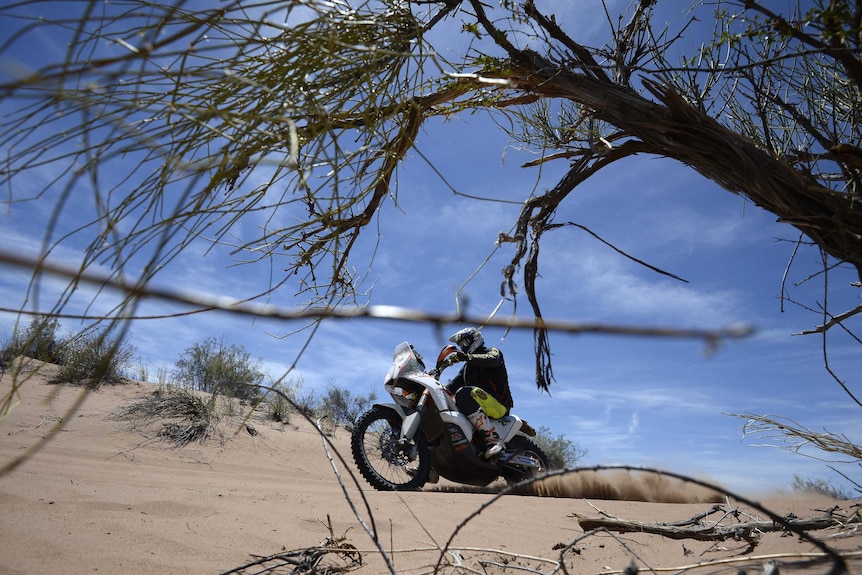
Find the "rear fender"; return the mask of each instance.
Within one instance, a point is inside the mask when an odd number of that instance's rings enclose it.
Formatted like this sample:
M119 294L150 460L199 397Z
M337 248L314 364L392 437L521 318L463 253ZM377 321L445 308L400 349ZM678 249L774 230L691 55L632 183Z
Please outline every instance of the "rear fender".
M527 436L531 437L535 437L537 435L537 431L524 420L521 420L521 427L520 432Z
M502 418L492 420L495 430L500 437L503 443L507 442L520 432L525 422L517 416L511 414Z

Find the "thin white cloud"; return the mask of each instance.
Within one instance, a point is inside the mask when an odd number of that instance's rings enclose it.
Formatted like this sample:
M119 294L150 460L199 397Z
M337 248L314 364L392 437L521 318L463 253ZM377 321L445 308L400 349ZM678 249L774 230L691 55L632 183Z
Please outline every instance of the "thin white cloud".
M739 291L728 289L706 289L659 276L605 250L575 241L567 251L556 246L548 248L548 259L553 261L542 266L542 277L539 284L539 290L558 300L560 305L570 305L591 319L606 317L625 317L638 322L653 321L689 326L722 326L745 318L747 306Z
M630 422L627 429L627 435L633 435L637 432L639 425L639 417L637 412L633 412L631 416Z

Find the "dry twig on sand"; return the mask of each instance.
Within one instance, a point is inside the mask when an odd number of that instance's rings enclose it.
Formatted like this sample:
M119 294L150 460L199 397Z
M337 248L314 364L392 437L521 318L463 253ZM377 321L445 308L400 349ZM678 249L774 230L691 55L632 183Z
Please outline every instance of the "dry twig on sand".
M285 551L265 557L260 557L249 563L224 572L220 575L238 574L245 575L252 573L252 568L258 568L253 573L268 573L315 574L346 573L361 566L363 561L361 552L347 540L346 534L338 537L334 534L329 516L327 516L327 525L331 535L319 546L289 551ZM322 562L328 555L330 560Z
M819 518L801 519L793 516L787 517L783 523L771 520L763 521L750 521L725 525L720 523L704 524L700 520L714 512L731 512L720 505L715 505L710 512L684 521L672 523L655 523L621 519L615 517L579 518L578 523L585 532L597 529L604 529L621 533L632 532L654 534L673 539L693 539L703 541L722 541L728 539L744 540L749 543L755 543L761 533L777 531L787 531L791 526L808 531L824 529L842 524L842 522L830 512Z
M350 544L342 542L337 546L328 546L328 541L319 546L283 552L265 557L261 557L249 563L224 572L220 575L252 573L251 568L260 568L253 573L265 572L273 574L282 573L346 573L362 565L361 554ZM328 556L331 560L322 562Z

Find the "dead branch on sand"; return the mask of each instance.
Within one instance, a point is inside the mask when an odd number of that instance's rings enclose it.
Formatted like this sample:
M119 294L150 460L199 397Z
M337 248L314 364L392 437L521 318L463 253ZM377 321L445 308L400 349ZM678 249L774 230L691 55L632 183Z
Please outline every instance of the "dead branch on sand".
M664 567L649 567L649 571L654 573L667 572L680 573L701 568L725 566L731 566L737 564L757 564L762 562L766 573L766 566L771 565L777 566L780 560L792 560L796 561L803 560L811 562L822 561L828 558L827 554L816 552L810 553L776 553L767 555L732 557L699 562L683 565ZM617 570L604 570L598 575L623 575L627 573L627 568ZM857 559L862 557L862 552L844 552L845 559Z
M610 516L595 518L582 517L577 520L584 532L596 529L604 529L621 533L635 532L653 534L672 539L693 539L703 541L723 541L728 539L743 540L753 545L762 533L777 531L785 532L792 528L801 529L807 531L824 529L845 524L839 517L833 516L834 508L827 511L825 516L806 519L789 516L780 522L774 520L760 521L750 521L726 525L719 523L703 524L702 519L714 513L722 512L728 515L738 516L738 512L721 505L715 505L710 511L680 522L670 523L656 523L622 519Z
M253 573L303 573L307 574L324 573L346 573L362 565L362 557L352 544L342 543L338 546L332 546L328 540L319 546L283 552L265 557L261 557L249 563L222 573L221 575L244 574L251 573L250 568L261 568ZM322 560L328 557L332 559L321 564Z
M792 534L812 544L820 552L781 555L782 560L814 564L830 564L829 574L847 573L846 560L859 558L859 554L842 552L827 545L823 539L815 537L810 531L829 527L856 528L862 521L858 512L846 517L837 512L838 506L826 511L825 518L801 519L792 515L783 517L756 502L707 482L671 472L632 466L619 465L551 471L544 476L507 487L483 504L456 526L438 558L438 562L430 573L439 573L444 563L444 552L449 549L458 532L474 518L505 495L549 478L584 472L619 470L647 473L675 479L723 494L765 515L767 520L751 517L739 510L717 504L708 511L678 522L662 524L627 521L612 516L596 508L604 518L578 520L584 533L569 543L554 547L561 551L555 567L548 575L569 574L566 557L570 552L580 553L574 547L581 541L601 533L607 534L614 538L631 560L629 567L619 571L605 569L601 574L637 572L642 569L654 572L671 570L652 566L639 557L633 549L611 531L639 532L682 538L680 534L707 541L735 538L748 539L749 549L738 560L748 565L760 559L748 554L758 540L753 535L774 531ZM503 571L515 569L543 573L535 568L494 563L494 567ZM672 570L676 572L722 564L714 561L706 562ZM719 520L705 526L701 523L709 516L719 512L724 513ZM745 522L728 525L721 523L729 518L738 519L744 516ZM777 556L766 561L778 565ZM492 566L479 561L480 565Z
M355 546L348 542L347 534L336 537L333 531L330 517L327 514L327 525L331 535L319 546L283 552L264 557L259 557L251 562L224 572L220 575L239 574L243 575L251 573L250 568L260 567L253 573L268 573L275 574L279 573L314 574L346 573L363 565L361 552ZM330 560L321 564L322 560L329 556Z
M620 533L632 532L654 534L673 539L694 539L702 541L722 541L728 539L740 539L750 542L755 541L761 532L786 531L787 527L771 521L764 521L741 523L726 527L718 525L686 528L662 523L654 523L608 518L583 518L579 520L579 525L586 531L602 528ZM838 524L835 520L830 518L816 518L812 519L796 519L788 520L786 524L809 530L817 530L827 528Z

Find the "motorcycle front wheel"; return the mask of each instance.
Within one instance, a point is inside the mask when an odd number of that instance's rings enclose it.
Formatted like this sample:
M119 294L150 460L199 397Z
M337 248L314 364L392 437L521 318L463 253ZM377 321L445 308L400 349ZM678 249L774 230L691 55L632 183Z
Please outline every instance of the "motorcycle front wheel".
M356 420L351 439L351 449L354 460L361 474L372 487L380 491L416 490L422 487L428 480L430 469L430 456L425 438L420 431L413 440L405 443L400 442L402 419L395 410L383 406L375 405Z

